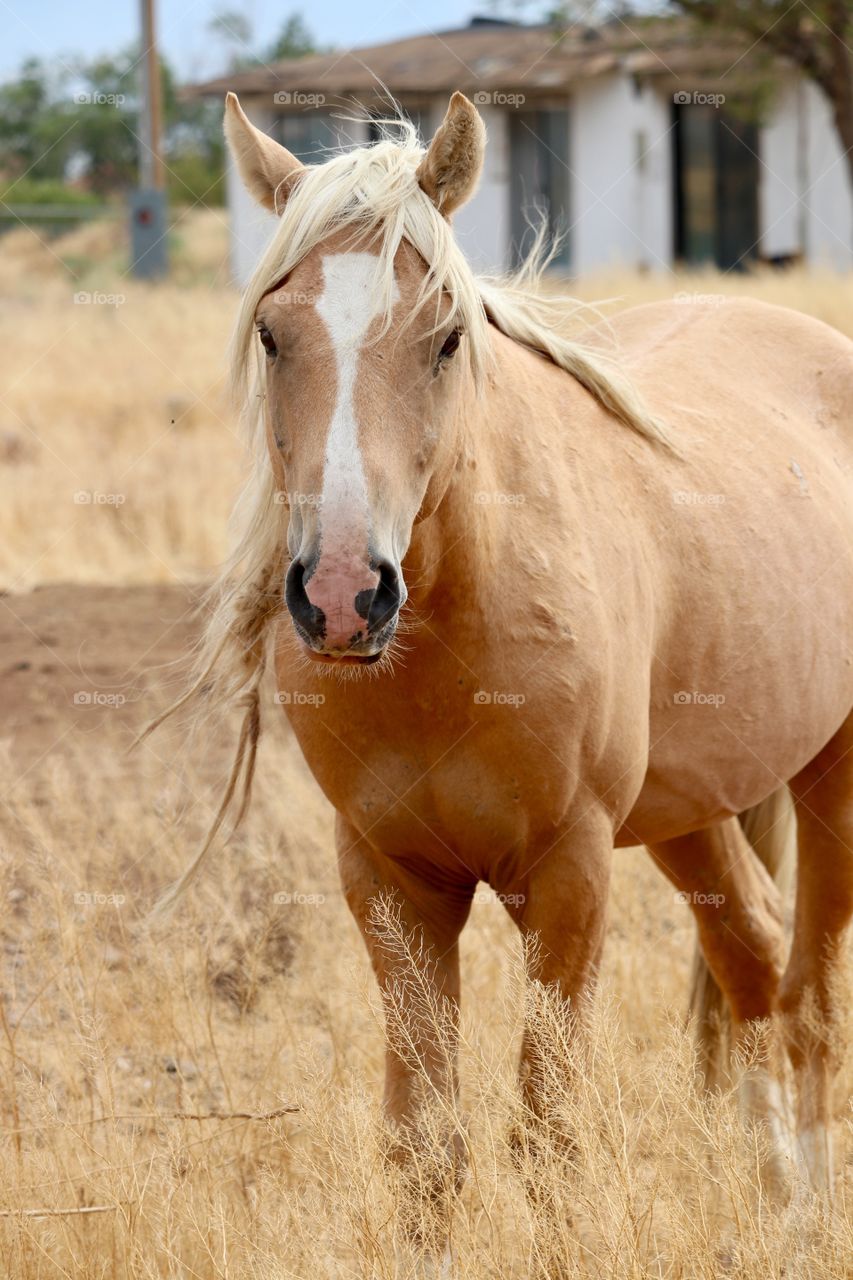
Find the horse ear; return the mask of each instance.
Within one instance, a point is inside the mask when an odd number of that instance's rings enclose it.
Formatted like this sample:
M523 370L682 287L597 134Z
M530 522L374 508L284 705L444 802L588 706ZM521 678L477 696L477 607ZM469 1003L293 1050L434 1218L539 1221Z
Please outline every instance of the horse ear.
M303 171L304 167L289 151L253 125L242 110L236 94L230 92L226 95L225 106L224 130L227 142L243 182L250 194L263 206L274 213L280 213L296 177Z
M486 135L482 119L475 106L459 91L453 93L445 116L418 168L416 176L419 184L443 215L447 217L473 195L480 177L485 153Z

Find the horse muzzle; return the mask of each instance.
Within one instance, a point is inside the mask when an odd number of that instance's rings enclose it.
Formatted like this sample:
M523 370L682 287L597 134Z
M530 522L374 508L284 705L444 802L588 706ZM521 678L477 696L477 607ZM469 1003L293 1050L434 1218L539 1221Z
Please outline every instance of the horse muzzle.
M323 555L313 564L298 556L291 564L285 579L285 598L295 629L309 656L315 660L369 663L378 659L395 633L404 595L400 572L389 560L377 560L368 566L354 557Z

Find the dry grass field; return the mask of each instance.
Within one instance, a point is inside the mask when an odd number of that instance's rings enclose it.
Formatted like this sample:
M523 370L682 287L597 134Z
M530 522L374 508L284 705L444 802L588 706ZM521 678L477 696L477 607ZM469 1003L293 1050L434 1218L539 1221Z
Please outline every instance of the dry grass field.
M123 278L117 228L88 227L45 246L20 229L0 240L0 674L4 706L0 803L0 955L0 1275L20 1280L360 1278L417 1274L394 1222L402 1186L384 1171L379 1105L382 1068L381 1012L360 940L337 887L330 816L269 693L254 807L244 830L216 852L204 876L168 924L148 929L145 914L158 892L185 866L219 799L233 738L228 724L190 737L172 726L129 755L131 736L180 683L180 664L197 634L192 602L224 548L225 518L244 462L223 392L223 352L236 297L226 284L224 230L216 213L191 214L180 229L175 282L154 289ZM807 1196L789 1213L774 1212L756 1185L762 1135L740 1126L733 1094L701 1099L692 1085L691 1044L684 1027L693 928L689 913L639 850L618 854L613 917L591 1047L579 1065L583 1086L562 1100L579 1140L573 1163L554 1148L512 1159L508 1138L517 1105L513 1079L522 1008L519 945L501 905L484 889L464 937L463 1108L467 1118L469 1172L453 1221L455 1274L468 1280L564 1276L695 1280L853 1276L850 1027L837 1029L845 1064L837 1090L838 1192L833 1210ZM812 312L853 336L852 282L795 274L740 278L611 279L584 283L584 297L648 298L749 292ZM539 1017L549 1024L548 1000L538 996Z

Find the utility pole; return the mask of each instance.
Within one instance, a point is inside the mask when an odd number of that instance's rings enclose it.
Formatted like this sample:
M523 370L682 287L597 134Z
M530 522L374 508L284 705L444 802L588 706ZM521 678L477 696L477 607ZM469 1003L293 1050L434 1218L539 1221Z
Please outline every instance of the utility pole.
M168 269L167 246L167 214L165 169L161 150L162 138L161 80L156 40L155 0L140 0L140 25L142 45L140 64L140 120L139 187L130 200L132 268L138 278L155 278L165 275Z

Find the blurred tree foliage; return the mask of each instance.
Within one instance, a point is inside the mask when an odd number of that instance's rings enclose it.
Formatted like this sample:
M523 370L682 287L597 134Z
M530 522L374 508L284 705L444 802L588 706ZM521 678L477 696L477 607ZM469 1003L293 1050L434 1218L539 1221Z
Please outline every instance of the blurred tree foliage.
M58 182L105 197L125 191L136 184L139 152L138 97L139 62L135 49L115 56L57 64L33 58L25 62L17 79L0 86L0 191L8 202L22 202L22 186L26 178L27 202L38 202L39 184L44 187L44 202L55 202ZM182 204L203 197L207 203L221 203L224 198L221 112L217 104L179 100L171 68L161 63L164 124L164 148L171 200Z
M217 11L207 24L207 30L214 40L225 49L225 68L229 71L241 70L256 63L257 58L252 49L252 28L250 18L238 10L224 8Z
M299 57L323 51L315 43L313 37L300 13L293 13L285 21L278 35L265 52L264 60L270 62Z
M101 199L121 194L136 185L140 145L138 120L141 65L136 47L111 56L50 61L34 58L25 61L17 77L0 86L0 198L8 203L69 203L73 192L93 194ZM224 203L224 151L221 102L181 97L171 67L161 59L164 147L170 201L179 204L200 201L211 205ZM221 11L209 23L210 33L224 43L229 69L304 55L317 50L310 32L297 12L286 18L276 39L260 53L252 51L252 28L239 12Z

